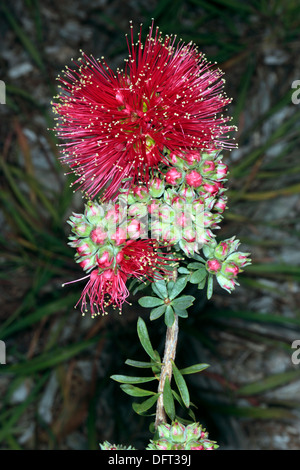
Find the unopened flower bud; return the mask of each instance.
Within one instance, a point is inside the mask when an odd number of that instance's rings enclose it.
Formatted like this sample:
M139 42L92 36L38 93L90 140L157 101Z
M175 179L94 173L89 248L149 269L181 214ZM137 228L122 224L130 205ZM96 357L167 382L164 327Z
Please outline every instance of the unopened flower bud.
M225 211L227 202L227 197L224 196L220 196L213 206L216 211L220 213L223 213Z
M125 243L126 239L126 231L122 228L118 227L115 232L111 235L111 239L114 241L117 246L122 244Z
M202 178L201 174L196 171L197 170L192 170L190 173L186 174L185 179L186 183L191 186L195 188L198 188L202 183Z
M135 197L137 201L144 202L149 199L149 193L146 187L144 186L137 186L133 188L133 192Z
M205 191L211 195L213 195L215 196L219 191L221 187L221 184L217 182L213 184L208 183L204 183L203 186L204 191Z
M202 172L206 174L209 173L213 172L215 169L215 163L211 160L206 160L203 164L201 170L202 168Z
M224 263L222 267L222 273L229 278L233 278L237 276L240 270L238 266L236 264L232 263Z
M222 264L216 259L211 259L213 260L208 260L206 264L207 270L211 273L215 274L221 270Z
M180 172L175 168L172 168L168 170L165 176L166 180L167 183L171 185L175 185L179 183L182 177L182 173Z
M215 249L215 256L219 259L223 260L226 258L230 251L231 245L229 240L225 240L225 241L220 242Z
M226 176L228 172L228 166L222 162L219 162L216 169L216 177L217 181L219 181L223 180Z
M153 179L149 185L149 194L151 197L158 198L163 194L165 188L164 181L157 177Z
M99 267L103 269L108 267L112 264L113 260L112 254L108 252L110 251L105 250L100 256L96 255L96 260Z
M129 238L134 239L136 239L140 237L141 231L141 224L138 220L132 219L127 228L127 231Z
M192 165L197 162L200 162L201 158L200 152L198 151L191 151L187 153L186 153L184 157L184 158L189 165Z
M104 210L102 206L99 204L95 202L90 201L86 204L84 214L85 216L91 224L95 224L100 223L103 218L104 214Z
M101 227L97 227L91 231L90 236L91 240L97 245L101 245L104 244L104 243L107 238L107 233Z

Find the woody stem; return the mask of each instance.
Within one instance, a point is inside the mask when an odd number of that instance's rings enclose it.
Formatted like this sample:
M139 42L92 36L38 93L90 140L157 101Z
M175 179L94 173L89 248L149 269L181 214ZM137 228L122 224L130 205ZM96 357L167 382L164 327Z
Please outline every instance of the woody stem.
M165 346L163 361L160 377L158 389L158 393L160 393L157 403L156 411L155 430L161 423L165 423L167 419L163 403L163 392L166 379L167 376L171 382L172 372L172 365L171 360L175 360L177 342L178 338L178 317L179 316L175 315L175 319L172 326L167 328Z

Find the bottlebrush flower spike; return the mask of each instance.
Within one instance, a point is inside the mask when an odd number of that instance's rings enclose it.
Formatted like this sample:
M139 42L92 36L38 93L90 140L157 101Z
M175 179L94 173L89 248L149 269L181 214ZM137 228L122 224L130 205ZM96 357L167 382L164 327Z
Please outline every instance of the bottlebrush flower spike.
M228 139L228 133L236 128L227 124L230 119L220 114L230 101L223 91L224 84L223 73L205 58L193 43L185 44L180 40L176 45L176 36L163 36L153 24L143 44L141 28L135 44L131 24L131 34L127 40L129 52L129 58L125 60L124 70L112 71L103 58L96 59L83 53L73 69L66 67L63 77L59 76L61 92L53 106L58 122L56 128L57 135L62 141L62 161L78 176L74 184L79 184L80 189L92 198L99 194L105 201L114 198L121 188L127 188L141 180L148 184L151 171L162 163L170 165L166 157L166 151L173 152L216 149L235 146Z
M89 201L82 215L77 214L71 215L69 222L75 235L70 235L70 245L76 249L75 259L87 274L82 280L88 280L76 305L81 302L81 310L83 314L88 310L88 303L92 316L106 313L107 308L111 306L120 310L129 295L126 285L127 280L133 277L143 281L148 280L152 281L160 279L165 275L169 275L175 261L172 254L165 255L155 239L137 239L141 233L141 223L135 219L127 220L128 225L123 227L110 225L111 221L106 216L108 211L101 211L98 203ZM79 230L82 223L84 230ZM91 224L88 217L93 219ZM77 280L66 283L67 285ZM86 229L90 226L91 230Z

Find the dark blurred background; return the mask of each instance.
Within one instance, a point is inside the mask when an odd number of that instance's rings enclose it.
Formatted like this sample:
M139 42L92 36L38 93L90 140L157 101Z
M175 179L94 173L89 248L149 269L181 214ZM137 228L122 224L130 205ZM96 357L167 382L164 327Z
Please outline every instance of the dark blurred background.
M62 283L82 276L73 258L74 253L67 245L68 228L66 221L72 210L82 211L82 197L70 189L71 179L58 161L57 141L51 129L54 124L50 101L57 92L57 75L84 51L97 57L104 55L112 69L121 65L127 53L125 37L132 19L137 32L141 22L146 32L153 18L164 34L175 34L187 42L194 41L210 61L216 61L226 75L225 92L234 99L228 110L238 128L238 149L224 155L230 169L228 209L218 236L223 239L235 235L242 241L241 250L251 252L253 263L239 278L240 286L230 295L216 287L212 301L206 302L200 290L188 320L181 322L176 365L184 367L199 362L212 364L203 373L187 377L196 416L223 449L299 449L300 365L292 362L292 342L300 337L300 261L299 238L300 222L299 143L300 105L293 98L293 82L300 79L300 6L295 0L248 1L228 0L77 0L57 1L17 0L13 2L1 0L0 5L0 78L5 84L6 104L0 104L1 127L0 132L0 264L0 339L6 344L6 364L0 364L0 449L98 449L98 443L105 440L144 448L150 438L149 425L153 418L136 415L131 408L134 399L124 394L110 376L118 373L135 374L125 363L126 358L140 359L144 356L136 334L136 316L142 316L147 322L153 346L162 352L165 329L161 319L149 325L148 311L142 311L134 297L121 316L114 312L92 320L73 308L81 294L81 283L62 288Z

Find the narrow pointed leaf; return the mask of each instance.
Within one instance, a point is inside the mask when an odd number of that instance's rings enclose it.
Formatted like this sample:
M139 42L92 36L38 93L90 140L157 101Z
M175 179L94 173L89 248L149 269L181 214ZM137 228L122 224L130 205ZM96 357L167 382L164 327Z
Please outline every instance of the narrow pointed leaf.
M171 388L168 376L167 376L165 381L163 393L163 403L165 411L169 418L173 421L175 417L175 406Z
M155 392L150 391L142 389L133 385L129 384L124 384L120 385L120 387L124 392L131 396L136 397L140 397L152 395L155 395Z
M156 377L134 377L122 375L113 375L109 378L118 382L130 384L143 383L149 382L155 380L157 380Z
M155 307L159 306L163 304L163 300L159 298L155 297L148 296L144 296L139 299L138 302L142 307L149 308Z
M190 366L186 368L180 369L180 373L183 375L187 374L191 374L200 372L203 370L204 370L209 367L209 364L202 363L204 364L197 364Z
M126 364L133 367L142 368L151 368L157 365L157 362L149 362L139 361L128 359L125 361L125 365Z
M179 391L181 397L186 407L189 408L190 404L190 400L189 393L185 380L177 367L173 361L172 362L172 368L175 381Z
M137 414L142 414L150 409L156 402L159 396L159 394L158 393L153 396L149 398L140 404L136 403L133 403L132 407Z
M152 360L156 362L156 356L151 344L149 337L148 332L146 325L144 321L140 316L138 319L137 326L137 330L140 341L143 347L146 352L151 358Z
M213 275L209 275L208 277L207 290L207 298L208 300L211 299L213 292Z

